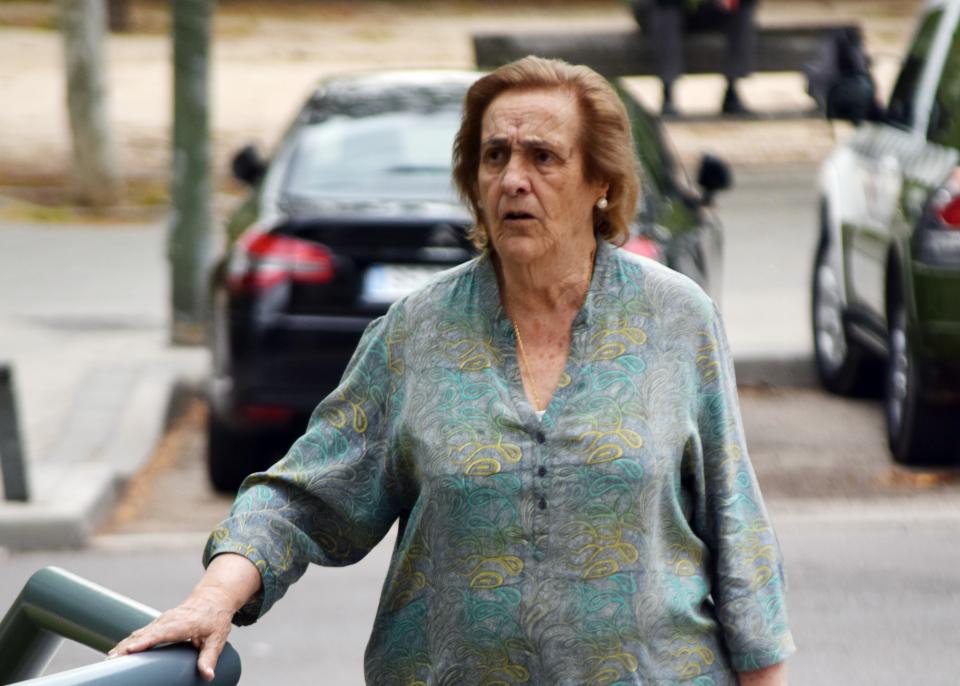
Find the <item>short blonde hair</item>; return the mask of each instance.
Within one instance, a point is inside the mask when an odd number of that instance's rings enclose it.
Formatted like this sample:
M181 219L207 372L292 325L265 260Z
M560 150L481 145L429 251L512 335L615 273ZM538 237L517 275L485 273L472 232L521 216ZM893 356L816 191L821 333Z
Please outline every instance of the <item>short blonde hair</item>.
M606 240L622 245L628 237L630 224L635 214L640 185L638 167L629 119L622 101L606 79L586 66L572 65L561 60L529 56L502 66L475 82L466 94L462 120L453 147L453 178L458 191L473 212L475 223L470 236L478 249L484 250L490 241L480 205L478 182L483 115L495 98L509 90L561 89L571 93L577 102L581 119L579 138L585 181L608 183L608 206L603 212L595 208L593 214L595 231Z

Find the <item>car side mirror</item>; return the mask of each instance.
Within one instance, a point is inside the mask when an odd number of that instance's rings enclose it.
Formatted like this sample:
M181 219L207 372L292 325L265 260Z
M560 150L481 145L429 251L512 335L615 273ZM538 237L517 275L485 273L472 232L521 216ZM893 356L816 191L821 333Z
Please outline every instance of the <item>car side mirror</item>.
M733 184L733 175L730 166L723 160L713 155L705 154L702 158L697 176L697 183L703 190L703 204L710 204L715 193L731 188Z
M266 163L255 145L250 144L243 147L233 157L231 163L231 170L234 177L248 185L253 186L257 184L262 178L266 170Z
M828 91L826 101L826 115L828 119L836 119L849 121L854 124L858 124L865 120L876 120L881 118L880 108L876 100L876 89L872 78L867 74L846 74L839 77L831 85Z

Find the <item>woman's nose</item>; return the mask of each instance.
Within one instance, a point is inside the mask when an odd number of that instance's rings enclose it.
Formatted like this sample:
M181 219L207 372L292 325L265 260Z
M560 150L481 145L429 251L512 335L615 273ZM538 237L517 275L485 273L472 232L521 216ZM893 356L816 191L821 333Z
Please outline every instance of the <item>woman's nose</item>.
M530 191L530 182L529 175L525 166L522 161L517 160L515 155L508 163L504 170L503 183L505 192L511 195L519 195Z

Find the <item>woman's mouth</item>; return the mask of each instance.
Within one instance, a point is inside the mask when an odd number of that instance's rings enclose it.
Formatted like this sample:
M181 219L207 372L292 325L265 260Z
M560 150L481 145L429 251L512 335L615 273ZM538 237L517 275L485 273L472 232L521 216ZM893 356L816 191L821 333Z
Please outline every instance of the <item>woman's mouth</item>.
M504 218L505 221L517 221L528 220L535 219L533 215L529 213L520 211L513 211L505 213Z

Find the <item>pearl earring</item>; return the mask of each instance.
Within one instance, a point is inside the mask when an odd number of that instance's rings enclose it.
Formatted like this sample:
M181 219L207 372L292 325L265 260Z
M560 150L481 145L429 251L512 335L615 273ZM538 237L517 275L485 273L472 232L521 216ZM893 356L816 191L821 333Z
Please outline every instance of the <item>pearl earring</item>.
M607 210L609 203L606 197L601 197L596 203L596 208L601 211Z

